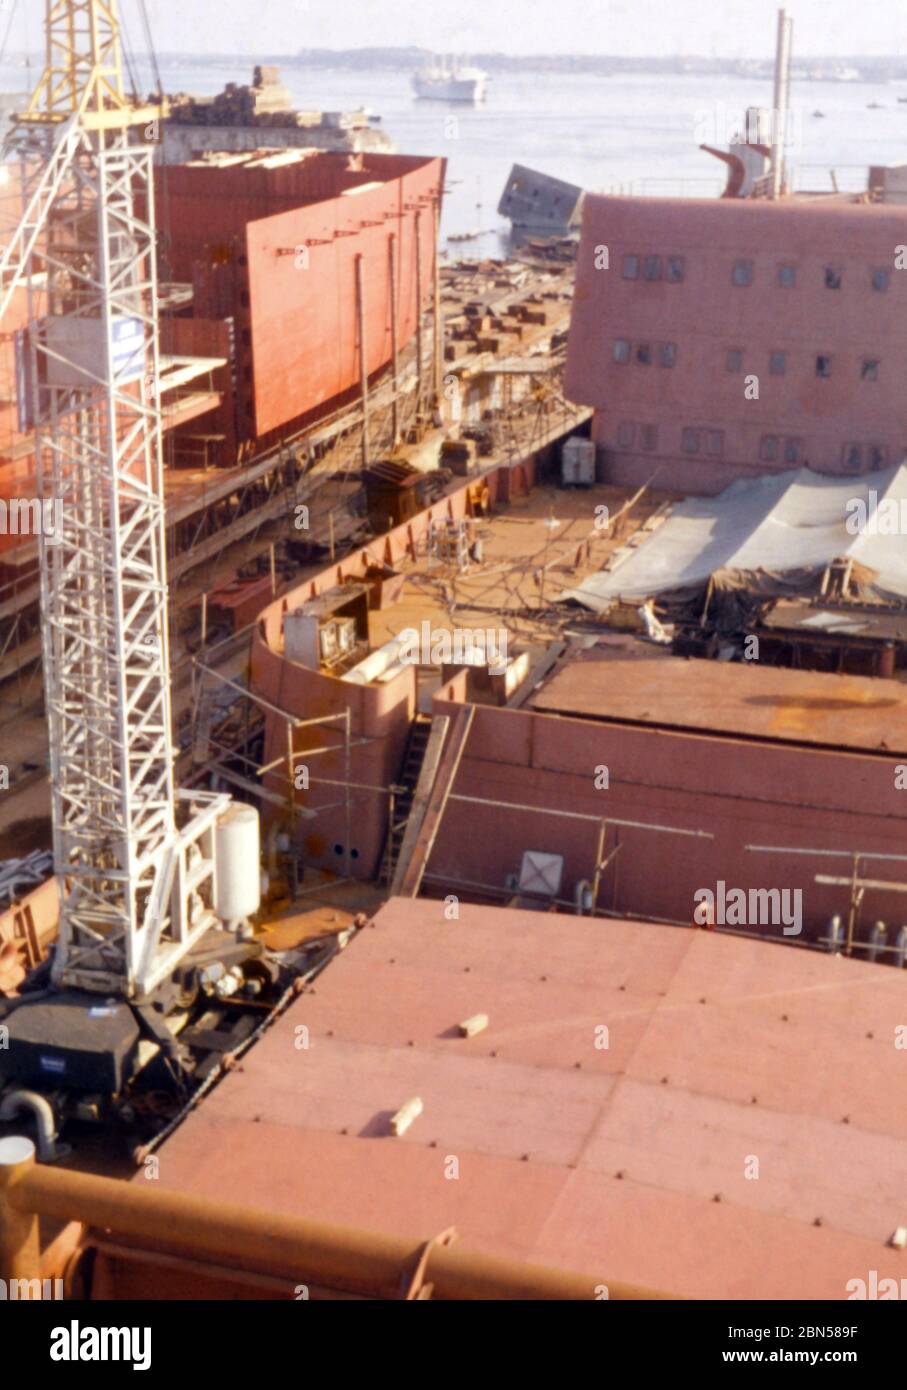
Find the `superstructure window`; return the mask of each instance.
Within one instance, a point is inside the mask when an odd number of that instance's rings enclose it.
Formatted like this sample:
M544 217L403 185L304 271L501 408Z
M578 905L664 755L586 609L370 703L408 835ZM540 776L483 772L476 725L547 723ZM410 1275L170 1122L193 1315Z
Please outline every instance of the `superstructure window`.
M669 282L677 283L685 280L685 258L681 256L670 256L666 258L666 277Z
M765 462L774 462L778 460L779 446L779 440L778 436L772 435L763 435L760 441L759 450L759 460Z
M722 458L724 446L724 435L723 431L713 430L708 430L705 436L705 451L708 456Z
M634 254L628 254L623 256L622 269L622 276L626 279L634 279L638 278L639 270L639 257Z
M795 287L796 283L796 269L794 266L785 264L778 267L778 285L786 288Z
M615 362L624 364L630 361L630 341L623 339L615 339L613 345L613 357Z
M849 473L855 473L883 468L886 464L887 458L886 448L876 443L872 443L864 445L856 442L850 442L844 445L842 453L842 459L844 470Z
M644 365L650 365L652 361L651 345L647 343L639 343L636 348L636 359L639 364Z
M828 355L817 355L816 359L815 372L817 377L826 379L831 377L832 358Z
M726 354L726 371L733 373L737 373L741 372L743 364L743 352L739 349L729 349Z
M890 276L887 268L874 268L871 273L871 277L872 289L877 292L884 292L888 289Z
M656 450L658 439L658 432L656 426L649 424L643 424L640 429L641 437L640 443L642 450L650 452Z
M879 359L862 359L860 374L862 380L871 381L877 381L879 372Z
M687 427L682 430L681 441L681 447L683 451L688 454L695 454L699 452L700 444L699 431L695 429Z
M803 443L802 439L796 438L786 438L784 448L784 462L791 464L796 464L801 462L803 457Z
M842 280L842 272L838 269L834 267L826 267L824 273L824 279L825 287L831 289L836 290L841 288Z
M633 422L622 422L618 424L617 437L618 448L629 449L633 447L635 432L635 426Z
M660 256L646 256L643 260L643 276L646 281L656 281L662 279L662 261Z
M659 345L659 365L668 368L674 367L676 360L676 345L672 343L663 343Z
M783 351L772 351L769 357L769 370L771 375L784 375L786 371L786 353Z
M739 286L748 286L752 284L753 278L753 262L750 260L738 260L733 263L732 274L732 284Z

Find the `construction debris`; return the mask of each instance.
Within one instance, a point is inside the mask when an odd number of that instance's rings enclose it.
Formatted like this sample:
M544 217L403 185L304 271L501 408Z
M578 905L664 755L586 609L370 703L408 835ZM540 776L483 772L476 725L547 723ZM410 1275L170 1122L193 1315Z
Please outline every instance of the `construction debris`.
M393 1116L390 1123L393 1133L398 1137L402 1136L415 1120L423 1113L423 1103L420 1097L414 1097L404 1104Z

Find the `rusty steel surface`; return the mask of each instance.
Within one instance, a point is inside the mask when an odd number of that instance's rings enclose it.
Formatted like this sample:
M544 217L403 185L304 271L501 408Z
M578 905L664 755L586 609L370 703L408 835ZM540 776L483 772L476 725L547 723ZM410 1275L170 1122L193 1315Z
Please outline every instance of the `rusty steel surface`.
M894 1032L907 1018L907 976L890 968L697 930L461 905L459 921L445 920L442 903L393 899L160 1150L160 1185L175 1192L267 1205L274 1211L422 1239L453 1224L474 1250L697 1298L845 1298L848 1279L901 1275L903 1257L885 1244L903 1218L907 1152L907 1113L899 1099L905 1062ZM390 1118L414 1096L424 1109L401 1138L391 1137ZM457 1024L480 1011L490 1023L476 1038L461 1038Z
M907 685L894 680L760 666L757 662L730 663L677 657L641 641L631 647L602 645L579 654L561 667L529 701L532 708L551 713L722 733L730 735L884 752L907 751Z
M42 1263L52 1277L63 1277L77 1247L100 1255L99 1285L87 1270L88 1292L97 1299L135 1296L124 1265L130 1261L145 1274L143 1298L200 1297L192 1287L194 1279L223 1285L230 1282L260 1292L264 1281L273 1297L295 1297L299 1292L298 1280L315 1280L330 1296L339 1292L379 1298L518 1299L523 1298L595 1300L605 1287L614 1298L667 1298L667 1294L624 1285L604 1286L600 1275L534 1266L464 1248L454 1227L419 1241L310 1220L284 1212L122 1182L36 1162L32 1141L16 1137L0 1141L0 1278L38 1278ZM51 1250L39 1253L39 1217L52 1217L71 1224ZM178 1276L179 1293L160 1274L163 1265ZM85 1226L81 1235L70 1227L75 1220Z
M763 628L796 634L796 640L803 637L846 646L854 639L860 643L867 641L891 641L907 644L907 616L901 608L877 609L844 604L837 606L829 604L817 605L803 601L782 599L760 620Z

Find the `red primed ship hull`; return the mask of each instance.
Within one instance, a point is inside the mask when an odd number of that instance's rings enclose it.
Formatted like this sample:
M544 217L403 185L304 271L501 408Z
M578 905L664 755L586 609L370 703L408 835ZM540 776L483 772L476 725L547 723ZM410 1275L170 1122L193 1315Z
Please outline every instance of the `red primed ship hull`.
M392 360L390 240L394 240L398 351L416 331L418 266L421 262L422 309L431 303L437 208L443 193L444 159L387 155L353 156L321 153L293 165L274 168L174 166L161 171L162 199L173 232L172 271L177 278L194 278L196 315L212 318L233 317L236 326L237 432L240 438L259 438L336 404L359 383L361 370L357 313L356 262L362 258L366 367L370 376Z

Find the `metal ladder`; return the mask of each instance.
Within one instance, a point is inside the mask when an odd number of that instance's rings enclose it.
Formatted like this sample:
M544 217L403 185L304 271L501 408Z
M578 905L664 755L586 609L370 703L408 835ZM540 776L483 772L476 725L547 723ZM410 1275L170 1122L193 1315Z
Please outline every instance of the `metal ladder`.
M392 811L377 881L382 885L391 884L410 813L413 799L424 757L432 722L429 716L417 713L411 727L399 775L395 784L396 792L392 805Z

